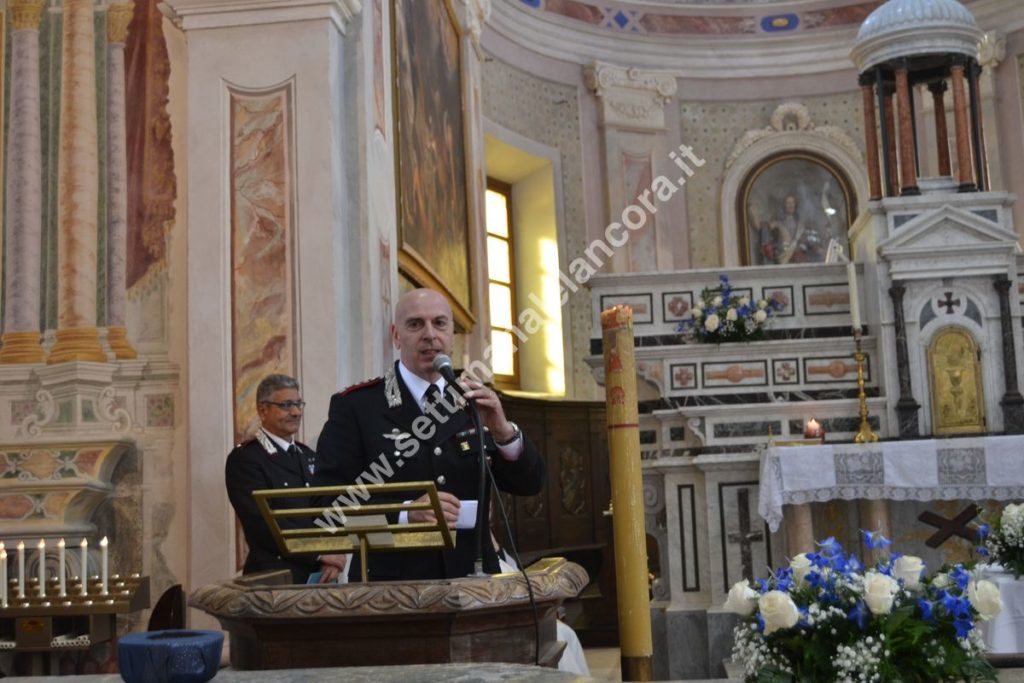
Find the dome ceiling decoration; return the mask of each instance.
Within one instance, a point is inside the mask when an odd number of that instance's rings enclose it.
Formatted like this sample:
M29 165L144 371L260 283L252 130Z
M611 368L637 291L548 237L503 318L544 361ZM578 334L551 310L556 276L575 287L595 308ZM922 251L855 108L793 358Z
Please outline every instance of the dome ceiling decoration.
M813 2L796 2L789 0L620 0L614 4L600 0L502 0L532 10L549 19L566 20L585 26L627 34L667 37L679 36L720 35L760 37L813 30L857 27L875 10L883 4L883 0L837 0L831 3Z

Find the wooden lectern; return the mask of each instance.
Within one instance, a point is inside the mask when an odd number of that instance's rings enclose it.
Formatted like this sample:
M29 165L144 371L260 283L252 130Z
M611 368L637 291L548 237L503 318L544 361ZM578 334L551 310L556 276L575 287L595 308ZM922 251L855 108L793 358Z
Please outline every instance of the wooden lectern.
M268 501L289 496L343 496L348 500L365 487L350 486L257 491L253 494L283 554L361 552L364 583L299 585L290 584L290 572L283 570L256 574L201 587L192 593L188 604L215 616L230 635L231 665L238 670L463 662L500 662L556 666L565 645L556 639L556 612L563 600L577 596L590 580L583 568L562 558L545 558L526 569L537 610L532 607L526 578L520 573L453 579L384 582L366 582L367 553L422 549L431 551L454 547L454 536L445 524L435 486L431 481L365 486L366 494L400 494L399 499L417 497L426 490L429 503L376 503L333 508L336 528L332 531L330 524L281 529L281 519L323 518L325 508L273 510ZM391 512L433 509L438 523L393 524L379 518Z

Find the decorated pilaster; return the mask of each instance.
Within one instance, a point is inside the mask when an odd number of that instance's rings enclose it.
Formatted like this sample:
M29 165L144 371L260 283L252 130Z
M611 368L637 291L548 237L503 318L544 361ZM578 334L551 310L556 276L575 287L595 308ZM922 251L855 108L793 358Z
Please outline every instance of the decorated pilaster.
M640 461L639 424L632 308L616 306L601 313L603 339L609 456L609 472L612 494L614 548L623 681L649 681L652 677L652 642L642 479Z
M38 363L43 361L40 326L42 218L42 172L39 77L39 25L45 0L13 0L9 5L11 16L11 100L5 187L6 195L5 218L7 225L4 268L5 286L5 314L0 363Z
M112 4L107 11L108 58L107 63L107 239L107 339L109 347L118 359L131 359L138 355L127 341L125 322L126 294L126 270L128 199L125 102L125 44L134 9L131 3Z
M657 210L662 197L643 197L655 210L645 206L639 199L645 192L649 196L654 178L665 175L676 185L683 185L703 163L698 153L688 147L667 154L663 152L676 146L669 140L666 123L666 105L673 100L678 87L676 77L670 73L596 62L584 68L584 81L598 99L598 113L605 159L605 187L609 223L621 223L632 233L627 241L613 254L611 260L613 272L651 271L674 268L670 212Z
M64 0L61 65L61 88L58 165L58 325L55 344L48 359L49 364L71 361L106 361L107 357L100 345L97 327L96 282L97 272L98 146L94 6L93 0Z

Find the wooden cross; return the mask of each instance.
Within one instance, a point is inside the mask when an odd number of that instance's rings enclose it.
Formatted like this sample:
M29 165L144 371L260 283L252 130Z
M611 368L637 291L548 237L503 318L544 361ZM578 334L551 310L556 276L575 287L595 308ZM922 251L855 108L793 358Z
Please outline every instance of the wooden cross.
M750 491L746 487L737 491L738 514L739 520L739 533L732 533L727 536L729 541L740 544L741 563L743 572L743 577L753 580L754 576L752 550L752 543L764 540L764 534L760 531L753 531L750 522Z
M925 511L919 515L918 520L939 529L926 541L926 545L931 548L937 548L954 535L961 537L973 543L977 540L977 532L966 524L979 514L979 509L977 505L972 503L951 519L949 519L931 511Z
M945 300L941 299L937 300L937 306L946 306L946 314L952 314L955 307L959 307L961 303L960 298L952 299L952 292L947 291L945 294Z

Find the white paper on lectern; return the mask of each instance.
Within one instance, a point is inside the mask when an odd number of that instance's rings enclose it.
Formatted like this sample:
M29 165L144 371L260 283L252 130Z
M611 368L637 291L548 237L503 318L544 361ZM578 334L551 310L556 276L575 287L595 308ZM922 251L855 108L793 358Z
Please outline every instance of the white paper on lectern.
M455 526L457 530L475 529L478 504L478 500L461 500L460 505L459 516Z

